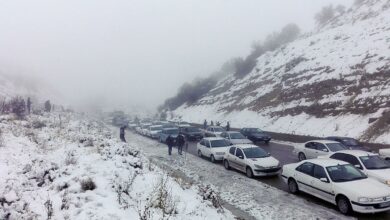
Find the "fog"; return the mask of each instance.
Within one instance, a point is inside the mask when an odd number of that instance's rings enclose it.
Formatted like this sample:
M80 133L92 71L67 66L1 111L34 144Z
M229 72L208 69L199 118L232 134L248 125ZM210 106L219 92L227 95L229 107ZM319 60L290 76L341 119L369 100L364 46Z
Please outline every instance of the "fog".
M174 95L179 87L185 82L201 76L206 76L218 69L226 61L233 57L245 56L249 53L252 42L262 40L269 34L292 22L298 24L303 32L310 31L315 25L314 16L323 6L331 4L342 4L349 6L353 0L193 0L66 0L62 1L44 0L14 0L10 1L0 0L0 70L9 74L33 76L48 84L60 94L64 103L79 106L94 104L101 107L116 108L130 108L136 106L152 109L161 104L165 99Z

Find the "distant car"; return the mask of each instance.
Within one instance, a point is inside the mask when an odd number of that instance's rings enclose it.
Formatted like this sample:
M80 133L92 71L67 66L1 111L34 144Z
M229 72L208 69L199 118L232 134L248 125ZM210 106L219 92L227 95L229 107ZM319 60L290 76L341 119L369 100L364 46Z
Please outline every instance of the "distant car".
M212 126L208 127L205 131L204 136L207 137L220 137L220 135L224 132L226 131L221 127L219 126Z
M184 135L185 136L187 140L201 140L203 138L203 134L201 130L198 128L191 126L189 127L180 127L180 133Z
M243 135L253 142L255 143L258 142L264 142L268 144L271 141L272 137L260 129L256 128L242 128L240 131Z
M233 168L240 171L244 172L250 178L257 176L269 176L278 175L281 169L281 165L280 162L263 149L255 145L247 144L241 145L234 145L230 147L228 152L224 155L224 167L227 169Z
M154 125L150 126L146 134L148 136L155 139L159 138L160 134L162 130L163 129L161 125Z
M206 157L210 158L211 162L215 162L218 160L223 160L223 157L228 148L232 145L231 144L230 142L223 138L217 137L212 137L208 138L203 138L197 145L197 152L199 157L205 156Z
M167 123L162 125L163 129L168 128L177 128L177 126L171 123Z
M148 132L150 126L152 126L152 124L146 123L148 124L143 124L141 127L141 135L142 135L146 136Z
M379 149L379 153L380 157L386 160L389 160L390 162L390 148L386 148L388 149Z
M329 156L329 158L344 161L349 163L353 165L364 173L369 177L376 179L381 182L390 186L390 162L383 159L377 154L359 150L348 150L344 151L339 151Z
M312 140L314 141L309 141L305 143L295 145L293 150L293 154L297 155L299 160L300 161L308 159L312 159L316 158L320 156L324 156L329 155L335 152L348 149L344 146L344 145L338 142L329 140Z
M160 133L159 140L161 143L165 143L167 138L170 134L173 138L177 139L175 138L177 137L179 133L179 129L177 128L163 128L161 132Z
M287 183L289 191L295 194L301 191L312 195L336 205L341 213L348 214L353 211L361 213L372 213L390 210L390 187L366 176L365 174L352 165L342 161L331 159L311 159L296 163L284 165L282 174L283 180Z
M331 137L326 137L327 140L331 140L336 141L341 143L349 149L352 150L359 150L370 151L370 149L360 144L358 140L351 138L347 137L329 136Z
M253 144L253 142L245 137L244 135L239 132L232 131L222 132L221 137L222 137L228 140L233 144Z

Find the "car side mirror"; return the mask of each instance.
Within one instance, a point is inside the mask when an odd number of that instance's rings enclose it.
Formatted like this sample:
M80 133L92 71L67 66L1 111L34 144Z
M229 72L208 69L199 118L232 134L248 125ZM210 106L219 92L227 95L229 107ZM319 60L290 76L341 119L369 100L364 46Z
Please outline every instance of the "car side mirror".
M326 178L320 178L321 183L322 182L329 183L329 180Z
M243 159L245 158L242 156L238 156L238 158Z
M329 152L329 150L327 149L322 149L323 152Z
M361 165L357 164L353 166L357 167L355 168L362 169Z

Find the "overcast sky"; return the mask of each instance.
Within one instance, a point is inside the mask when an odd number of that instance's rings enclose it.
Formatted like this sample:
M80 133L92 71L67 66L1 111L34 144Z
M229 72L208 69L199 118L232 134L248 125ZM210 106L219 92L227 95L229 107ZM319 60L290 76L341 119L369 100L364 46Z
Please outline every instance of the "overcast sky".
M85 101L92 102L99 100L103 103L109 103L118 108L132 105L155 107L163 102L166 98L174 95L181 84L198 76L206 76L217 69L227 60L233 57L248 55L252 41L264 39L267 34L280 29L288 23L295 22L305 31L311 30L314 25L313 15L323 6L331 3L349 6L353 0L62 0L0 0L0 70L14 74L26 74L40 77L59 91L67 102L77 104Z

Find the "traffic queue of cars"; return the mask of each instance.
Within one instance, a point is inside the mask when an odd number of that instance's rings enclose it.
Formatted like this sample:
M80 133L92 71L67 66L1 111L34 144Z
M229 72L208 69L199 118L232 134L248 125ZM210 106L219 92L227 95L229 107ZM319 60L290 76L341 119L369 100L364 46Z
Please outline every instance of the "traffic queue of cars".
M249 178L263 176L276 176L280 173L290 192L294 194L301 192L307 193L331 203L337 206L340 212L347 215L352 212L367 213L374 213L390 210L390 162L385 159L390 159L390 150L384 149L379 151L380 154L369 152L354 139L341 137L329 137L322 140L314 140L295 145L292 153L297 157L298 162L282 166L280 162L264 149L253 144L259 142L269 143L271 139L269 135L257 128L243 128L239 131L227 131L219 126L211 126L203 131L186 123L176 124L167 123L155 125L149 123L145 123L136 128L137 132L152 138L156 138L163 143L169 135L176 137L180 133L186 136L187 140L199 141L196 146L197 156L209 158L211 162L221 161L226 169L233 169L245 173ZM158 131L159 136L154 132Z

